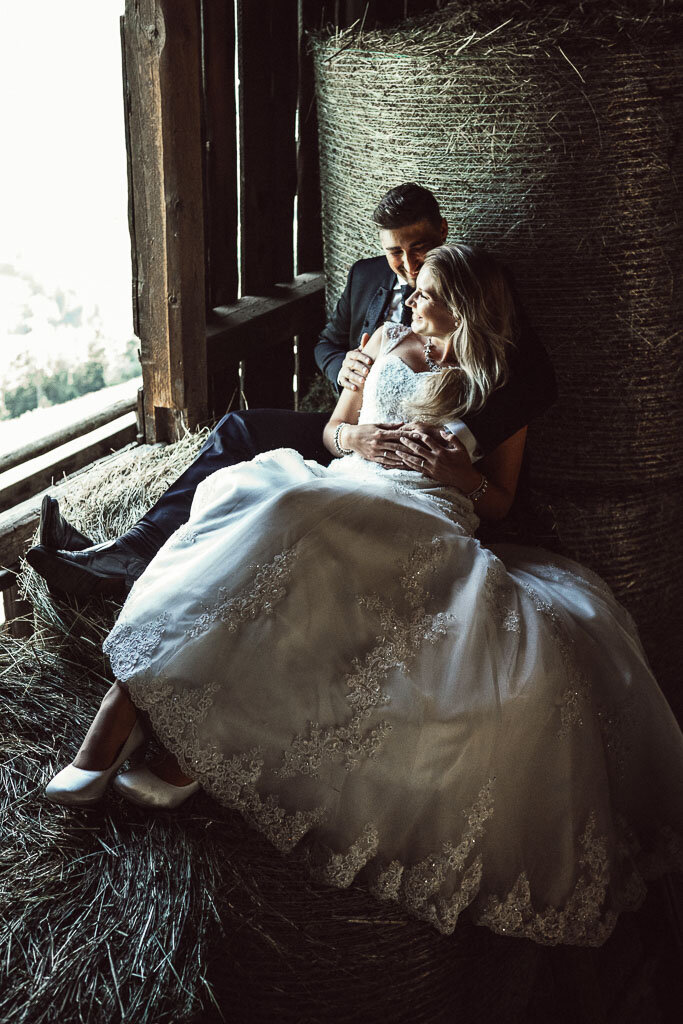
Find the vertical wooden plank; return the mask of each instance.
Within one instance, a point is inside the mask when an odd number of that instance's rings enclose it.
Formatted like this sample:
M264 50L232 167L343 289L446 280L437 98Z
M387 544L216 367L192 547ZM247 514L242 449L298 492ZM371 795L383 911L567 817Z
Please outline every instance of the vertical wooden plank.
M201 93L199 0L126 0L123 30L126 74L129 92L128 128L130 139L137 276L138 332L143 373L145 434L146 441L175 440L207 416L206 344L202 162L200 97Z
M322 269L323 261L317 115L315 104L314 75L312 58L308 50L307 31L318 27L320 16L320 0L299 0L299 17L298 21L299 51L297 172L297 256L296 273L314 272Z
M17 585L13 585L4 589L1 594L2 598L6 628L13 638L25 638L33 634L34 628L31 616L32 606L30 602L20 598L19 591Z
M132 291L131 295L134 333L139 337L140 333L140 327L138 301L138 269L137 246L134 205L133 200L133 153L130 126L132 114L132 99L127 67L125 37L124 16L120 16L120 21L124 114L124 126L126 154L128 197L128 221L131 249L131 266L132 274L131 281ZM144 437L144 423L141 419L141 429Z
M321 14L321 0L299 0L299 82L298 105L297 178L297 236L296 273L320 271L323 266L322 232L317 113L315 103L314 76L312 57L308 51L307 31L319 29ZM317 330L301 333L296 338L296 370L299 399L304 396L317 370L313 352L322 323Z
M234 302L238 295L237 206L237 117L235 97L235 13L234 0L201 0L203 125L204 129L205 232L206 258L207 313L217 306Z
M242 295L268 295L276 283L291 280L294 270L294 201L297 185L295 125L298 85L298 0L237 0L237 38L239 81L240 149L240 209L241 291ZM257 351L244 360L244 390L250 407L293 407L293 343L291 339L265 356Z
M252 295L265 294L275 283L290 280L293 275L293 216L296 181L295 117L297 97L297 72L298 52L296 0L238 0L238 44L240 139L240 205L242 294Z

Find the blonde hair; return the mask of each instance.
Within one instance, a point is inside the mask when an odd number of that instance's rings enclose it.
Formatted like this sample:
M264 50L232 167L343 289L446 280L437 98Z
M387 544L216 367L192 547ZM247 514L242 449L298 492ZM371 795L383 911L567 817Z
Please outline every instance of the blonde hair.
M415 396L410 405L411 414L419 420L438 424L482 408L492 392L504 384L508 376L508 350L514 343L515 321L514 299L500 265L484 250L463 244L439 246L429 252L424 263L434 279L436 297L442 300L453 315L457 325L449 340L447 354L458 366L422 376Z

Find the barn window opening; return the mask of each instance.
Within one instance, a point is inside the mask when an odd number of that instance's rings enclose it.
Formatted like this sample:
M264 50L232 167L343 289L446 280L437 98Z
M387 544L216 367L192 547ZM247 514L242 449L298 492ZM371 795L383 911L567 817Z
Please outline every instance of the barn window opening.
M111 402L134 401L140 381L138 346L132 325L130 242L127 220L127 185L119 22L125 0L71 0L67 5L37 0L29 5L12 4L3 10L3 57L0 63L0 83L5 99L3 181L0 202L0 459L95 413Z

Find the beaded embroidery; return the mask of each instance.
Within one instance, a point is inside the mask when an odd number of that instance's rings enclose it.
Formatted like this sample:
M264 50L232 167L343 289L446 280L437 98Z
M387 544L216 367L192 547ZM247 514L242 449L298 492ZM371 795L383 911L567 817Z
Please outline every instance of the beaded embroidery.
M492 791L493 783L490 779L481 790L474 804L463 812L467 825L457 846L445 842L440 852L430 855L411 867L402 867L399 861L392 861L371 884L371 889L381 900L396 900L405 904L415 916L432 924L444 934L451 934L463 909L471 903L479 890L483 869L482 856L478 855L468 863L494 809ZM453 892L450 896L438 895L449 877L456 879Z
M274 774L282 778L290 778L297 774L316 776L324 763L341 757L347 770L353 769L363 757L375 758L391 725L383 721L363 735L363 723L375 710L389 701L381 686L382 681L393 668L407 671L407 664L425 642L433 643L446 633L446 625L450 618L446 613L428 614L420 603L426 598L425 582L438 565L442 544L438 538L430 542L417 544L411 556L402 563L401 586L411 610L403 616L378 596L361 597L359 603L377 615L380 626L380 635L376 646L363 658L353 659L352 670L346 678L347 700L352 715L345 724L324 727L317 723L309 722L306 731L295 737L290 746L283 754L281 766Z
M376 855L379 843L379 832L373 825L368 824L346 853L330 853L326 862L313 867L313 874L321 880L338 888L346 888L350 886L356 876L372 859Z
M535 589L525 582L522 587L531 600L535 608L543 617L549 627L567 676L568 685L562 694L560 700L560 727L557 734L560 739L568 736L572 728L583 725L583 709L590 704L592 693L590 682L578 665L573 652L573 640L568 637L559 615L550 603L542 599Z
M290 548L277 556L265 566L250 566L256 570L251 591L233 596L229 596L228 587L218 587L219 600L198 616L193 626L187 630L187 636L195 638L210 628L213 623L220 620L231 634L236 632L239 626L250 619L254 619L261 614L268 615L273 613L275 605L286 595L285 585L289 580L295 557L294 549Z
M175 547L185 544L195 544L197 537L197 532L193 527L190 522L186 522L175 531L168 540L167 545Z
M515 609L508 607L513 589L512 582L503 564L499 559L494 557L489 563L486 572L484 588L486 600L490 610L497 624L505 631L516 633L520 633L520 615Z
M256 789L265 768L262 753L257 749L228 758L224 757L214 747L199 745L198 726L205 720L213 705L213 695L219 687L214 683L198 691L186 690L179 693L163 675L153 680L139 675L130 688L131 695L137 706L147 711L165 746L175 755L182 770L199 781L205 790L226 806L238 811L282 852L288 852L315 826L324 821L325 813L323 808L288 813L271 793L262 798Z
M504 935L529 937L542 944L553 945L558 943L600 945L612 931L616 920L616 913L603 910L609 883L609 867L606 838L595 836L596 826L595 814L591 813L584 832L579 840L582 852L579 858L581 873L562 910L552 907L537 912L533 907L529 882L525 872L521 873L512 889L504 899L491 895L484 910L476 916L477 923L485 925L494 931Z

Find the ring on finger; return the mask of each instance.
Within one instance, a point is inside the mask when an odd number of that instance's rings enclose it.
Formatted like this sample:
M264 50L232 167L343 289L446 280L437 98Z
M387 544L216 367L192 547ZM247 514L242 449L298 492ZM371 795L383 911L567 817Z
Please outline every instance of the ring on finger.
M425 459L422 459L421 462L421 469L424 468L425 464Z

